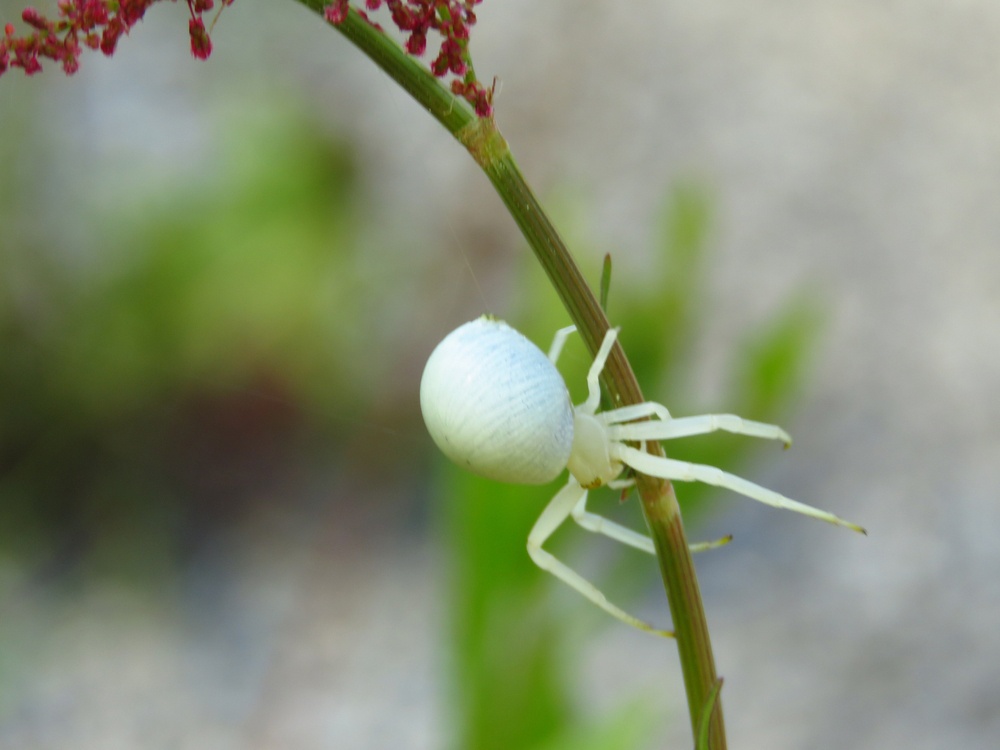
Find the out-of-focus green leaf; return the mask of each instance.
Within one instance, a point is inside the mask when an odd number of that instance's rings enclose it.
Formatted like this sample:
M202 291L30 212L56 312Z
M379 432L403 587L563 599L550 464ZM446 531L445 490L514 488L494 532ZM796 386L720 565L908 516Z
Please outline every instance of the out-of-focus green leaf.
M791 299L768 321L758 329L750 331L742 343L734 365L733 391L739 394L740 407L749 418L772 418L783 410L801 393L808 375L808 370L821 336L824 316L815 296L798 295Z
M179 506L200 507L186 481L195 475L184 451L196 452L199 438L218 451L293 422L300 413L336 414L348 420L375 397L370 340L350 322L377 305L363 276L364 259L356 242L354 199L356 180L350 149L285 112L228 142L212 165L211 178L156 195L155 200L117 206L115 215L87 219L99 225L102 252L5 244L1 252L8 273L0 278L0 541L0 551L54 559L64 554L90 555L93 570L143 571L154 558L171 556ZM61 256L78 256L78 265L67 265Z
M533 522L555 490L551 487L527 487L506 485L482 479L449 465L443 468L439 485L445 532L451 554L448 641L450 645L454 679L452 687L456 718L456 746L466 750L504 750L508 748L531 748L557 733L571 718L570 699L560 647L563 624L552 616L547 595L551 579L536 568L526 552L526 539Z
M626 750L649 747L650 740L658 725L662 725L662 709L655 708L650 700L643 698L629 700L609 715L596 720L587 720L566 728L564 732L550 742L542 746L539 750Z
M676 390L696 336L706 298L705 271L708 229L711 216L709 200L703 189L693 185L681 184L669 193L665 202L657 237L662 267L658 275L647 276L642 287L619 293L612 311L613 323L622 327L621 338L640 384L649 399L661 401L668 396L658 392L664 386L668 392Z

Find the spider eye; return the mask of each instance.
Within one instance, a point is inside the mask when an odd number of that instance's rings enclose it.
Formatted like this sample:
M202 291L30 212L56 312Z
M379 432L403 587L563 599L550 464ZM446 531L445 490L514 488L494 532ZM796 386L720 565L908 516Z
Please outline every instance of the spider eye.
M549 483L566 467L573 441L573 409L563 378L542 351L520 333L501 321L482 317L457 328L439 344L429 358L422 377L420 395L422 413L432 439L451 460L477 474L499 481L526 484Z

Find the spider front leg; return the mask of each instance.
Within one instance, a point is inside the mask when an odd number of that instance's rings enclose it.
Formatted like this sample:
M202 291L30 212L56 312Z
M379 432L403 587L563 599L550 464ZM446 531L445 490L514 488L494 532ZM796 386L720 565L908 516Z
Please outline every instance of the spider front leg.
M594 585L543 548L544 544L555 531L571 514L580 501L586 497L586 491L571 477L569 481L553 498L541 514L530 532L527 543L528 553L538 567L552 574L608 613L625 623L644 631L668 637L674 637L673 632L655 628L650 624L629 614L607 600L604 594Z
M566 341L571 334L576 331L576 325L571 325L558 330L554 336L553 340L548 353L549 360L555 365L559 358Z
M587 375L588 396L585 402L577 407L586 413L592 415L596 414L600 401L600 390L599 377L605 365L617 336L618 328L609 328L606 332L604 338Z
M732 414L714 414L677 418L671 418L662 405L652 402L625 407L600 413L597 417L606 423L610 440L635 442L673 439L705 434L717 431L766 439L778 440L784 443L786 448L791 445L791 436L778 426L744 419ZM649 420L642 422L633 422L632 420L658 415L659 420Z
M609 356L618 332L618 328L610 328L606 332L602 343L588 372L587 380L588 390L588 396L585 402L577 407L592 415L596 413L600 400L600 392L599 377ZM568 326L557 331L547 356L554 365L557 361L569 335L576 331L576 326ZM665 407L660 407L665 414Z
M832 514L788 498L778 493L712 466L697 464L655 456L616 442L612 445L614 457L641 473L673 481L696 481L728 489L776 508L790 510L862 533L867 534L864 528L844 520Z

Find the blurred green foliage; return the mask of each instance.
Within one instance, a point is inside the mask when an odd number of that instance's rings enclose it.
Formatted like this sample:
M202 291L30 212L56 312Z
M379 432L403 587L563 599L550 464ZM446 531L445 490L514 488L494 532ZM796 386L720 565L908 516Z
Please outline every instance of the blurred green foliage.
M443 461L437 481L446 546L450 551L450 630L457 747L466 750L585 748L616 750L647 746L657 715L648 699L622 684L620 707L599 721L582 720L572 688L575 665L570 659L597 627L623 627L534 567L524 547L532 523L558 488L503 485L477 478ZM702 331L710 301L706 272L709 256L710 202L701 190L685 184L672 191L664 208L658 243L661 271L644 292L611 276L608 313L613 325L621 325L621 338L647 398L663 402L680 414L700 413L681 392L690 374L694 345ZM751 418L774 422L789 408L802 385L822 318L816 305L798 297L782 304L770 318L747 331L731 364L733 375L726 397L715 411L733 412ZM625 603L655 585L656 566L638 552L600 543L576 527L558 534L550 543L557 555L586 571L614 602ZM512 322L545 350L556 328L567 324L565 313L527 252L518 311ZM688 442L683 458L736 470L757 446L749 439L717 434ZM559 363L576 403L583 398L589 358L578 338L573 337ZM623 508L633 513L623 518L616 507L618 493L605 490L591 493L592 508L634 527L640 513L634 501ZM711 488L685 484L677 488L689 527L705 506L698 502ZM602 258L568 223L567 240L581 258ZM600 568L588 567L583 551L601 545ZM597 283L602 271L596 265L583 270ZM663 611L656 622L666 625Z
M258 466L283 451L302 452L307 440L338 439L328 417L340 424L365 421L383 395L390 347L379 345L387 300L371 291L408 272L405 259L368 258L356 219L358 183L351 151L285 111L281 119L241 124L241 133L205 163L206 178L150 201L117 206L114 215L77 211L90 225L56 232L57 218L44 216L38 193L12 191L5 181L0 284L0 556L17 555L29 570L69 563L81 573L137 578L145 583L174 569L193 517L226 516L258 477ZM449 557L446 643L451 672L455 745L466 750L624 750L645 745L662 709L621 684L621 704L599 719L582 718L572 686L576 665L571 659L598 627L623 627L535 568L524 549L528 531L556 487L511 487L480 479L438 460L432 483ZM670 194L660 231L657 282L643 289L611 275L609 311L647 395L682 414L699 413L682 392L710 301L706 279L710 203L700 191L685 186ZM774 422L801 386L820 319L812 303L796 298L748 332L731 364L734 379L720 410ZM594 568L596 539L569 528L550 542L556 553L586 570L615 601L625 604L655 584L655 567L643 555L606 543ZM534 261L525 252L515 324L544 348L566 316ZM754 447L751 440L719 435L685 442L685 458L735 469ZM589 358L578 338L572 337L560 365L576 401L582 399ZM634 501L619 509L615 492L592 493L594 509L633 525L639 517ZM81 267L73 243L96 235L103 244L91 267ZM678 490L690 524L707 489L685 485ZM567 237L582 258L600 258L569 221ZM600 269L584 268L596 282ZM394 464L407 457L391 451Z
M145 197L108 215L93 210L90 225L60 234L43 225L17 238L6 232L1 257L6 270L0 284L0 552L41 564L70 555L88 571L133 577L170 568L189 516L225 512L236 484L254 481L253 464L278 448L274 436L292 437L316 414L337 414L341 420L361 411L374 396L371 372L362 377L364 333L343 322L366 295L354 217L357 182L351 153L308 122L285 118L249 124L205 165L202 177L152 201ZM77 237L100 236L100 252L69 264ZM248 463L226 477L226 459L239 455ZM84 191L75 199L87 205Z

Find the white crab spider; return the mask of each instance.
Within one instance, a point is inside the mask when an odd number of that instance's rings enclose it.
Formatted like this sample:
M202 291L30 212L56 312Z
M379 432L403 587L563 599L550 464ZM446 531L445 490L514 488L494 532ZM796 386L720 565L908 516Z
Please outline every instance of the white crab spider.
M617 329L609 329L587 375L588 397L574 408L564 381L554 364L574 326L557 331L548 355L506 323L485 315L456 329L436 347L425 366L420 389L421 408L430 436L451 460L475 473L498 481L526 484L546 484L568 467L569 480L543 511L529 534L527 549L533 561L615 617L640 629L671 636L615 606L591 583L542 548L544 543L570 515L582 527L654 555L653 540L586 510L587 491L605 485L624 487L632 481L616 481L626 466L644 474L677 481L697 481L726 488L769 505L791 510L864 533L863 528L716 468L652 455L627 444L684 437L718 430L790 443L790 436L780 428L727 414L673 418L661 404L650 402L598 412L600 397L599 377L616 338Z

